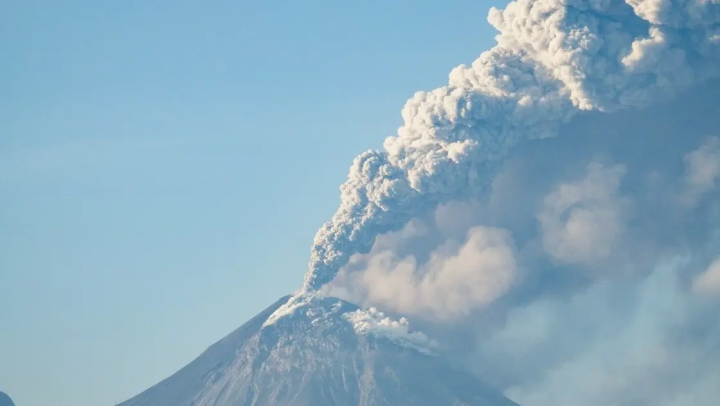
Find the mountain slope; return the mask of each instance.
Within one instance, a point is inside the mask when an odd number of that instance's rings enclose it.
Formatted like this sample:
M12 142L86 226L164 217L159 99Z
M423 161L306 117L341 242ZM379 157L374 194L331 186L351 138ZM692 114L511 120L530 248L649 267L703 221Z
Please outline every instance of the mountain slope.
M352 318L364 314L355 305L332 298L317 299L298 307L273 323L265 324L269 316L288 300L283 298L238 329L211 347L191 363L167 379L120 406L323 406L348 405L373 406L443 406L517 406L512 402L466 373L454 369L441 360L409 342L357 331Z

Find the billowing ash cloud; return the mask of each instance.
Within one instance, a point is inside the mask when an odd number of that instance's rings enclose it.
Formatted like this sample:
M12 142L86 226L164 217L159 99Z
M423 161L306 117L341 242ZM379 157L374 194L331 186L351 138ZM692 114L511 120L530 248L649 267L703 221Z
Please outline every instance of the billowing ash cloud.
M441 355L455 357L523 406L682 405L713 405L720 394L720 227L720 178L716 177L715 145L718 119L711 114L720 110L720 81L714 80L666 105L626 113L578 115L570 124L561 127L560 137L529 143L514 150L493 178L488 197L479 201L453 202L413 219L402 230L379 235L368 254L355 254L326 288L331 295L343 295L355 302L406 315L414 325L439 342ZM476 260L484 255L462 255L466 246L502 253L505 261ZM471 244L478 234L496 237L493 244ZM438 271L444 278L429 277Z
M720 3L716 0L516 0L503 10L491 9L488 20L499 32L496 46L483 54L469 66L462 65L450 72L449 85L429 92L419 92L407 102L402 112L404 123L397 135L386 140L382 151L368 151L355 158L347 181L341 186L341 205L333 218L320 229L316 236L304 285L304 291L314 291L331 281L354 253L368 253L378 235L400 229L412 218L443 203L480 196L486 189L500 163L522 141L556 136L559 126L580 111L594 110L608 112L646 106L717 74L720 61ZM579 260L584 258L568 258L561 241L569 236L553 232L552 209L547 220L549 245L555 244L559 258ZM578 218L578 228L599 218Z
M431 251L425 261L417 254L403 255L403 249L396 244L406 242L415 245L428 235L420 236L420 241L407 231L413 227L412 222L397 235L384 235L379 237L370 253L366 255L355 255L323 292L331 296L344 298L354 302L369 305L381 305L403 314L429 315L442 320L453 320L467 315L472 311L493 302L508 292L517 277L512 238L507 230L478 226L472 227L458 239L449 239Z
M368 151L357 157L341 190L341 207L317 234L303 290L268 320L267 324L311 302L316 294L341 297L375 310L359 311L350 319L358 332L379 334L419 345L431 337L438 342L433 351L462 363L520 403L529 406L598 406L611 404L675 406L716 404L720 393L720 167L720 143L717 114L720 105L720 37L720 0L515 0L503 10L491 9L488 21L498 30L497 45L468 66L454 68L447 87L415 94L403 108L404 125L384 143L383 151ZM405 320L391 321L399 312L428 335L411 332Z

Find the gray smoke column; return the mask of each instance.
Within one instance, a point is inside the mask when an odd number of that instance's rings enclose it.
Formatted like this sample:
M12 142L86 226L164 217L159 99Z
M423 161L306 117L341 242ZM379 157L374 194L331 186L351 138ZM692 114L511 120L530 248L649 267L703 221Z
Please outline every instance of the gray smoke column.
M720 0L516 0L502 10L491 8L488 20L499 32L496 46L483 54L470 66L462 65L450 72L448 85L429 92L417 92L407 103L402 112L404 123L396 135L385 140L383 151L367 151L355 159L346 182L341 187L341 205L331 221L323 225L316 235L303 291L311 292L330 282L352 254L368 252L378 234L397 230L422 211L445 202L478 196L490 182L497 166L517 144L529 140L555 136L560 125L582 110L614 111L645 106L655 101L670 97L696 83L716 75L720 60Z

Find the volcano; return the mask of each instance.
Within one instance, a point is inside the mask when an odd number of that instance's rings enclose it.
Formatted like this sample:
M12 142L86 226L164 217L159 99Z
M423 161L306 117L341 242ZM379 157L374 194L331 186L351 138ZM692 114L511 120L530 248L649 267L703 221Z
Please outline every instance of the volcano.
M284 297L230 334L210 347L196 359L173 375L119 406L335 406L340 405L387 406L518 406L467 372L456 368L434 354L430 344L382 333L382 329L361 329L358 321L365 311L350 303L332 298L315 299L294 307L283 316L274 320L270 317L291 298Z

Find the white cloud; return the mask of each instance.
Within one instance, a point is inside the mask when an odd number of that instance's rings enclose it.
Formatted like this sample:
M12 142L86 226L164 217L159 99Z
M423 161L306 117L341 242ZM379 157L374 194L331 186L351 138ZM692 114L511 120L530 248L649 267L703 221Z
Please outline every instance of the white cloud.
M545 197L542 209L538 217L542 229L543 246L552 257L561 262L592 265L609 257L614 247L624 230L623 210L624 200L617 194L620 182L625 173L625 167L621 165L607 167L599 163L591 163L587 169L587 176L579 182L562 184L554 189Z

